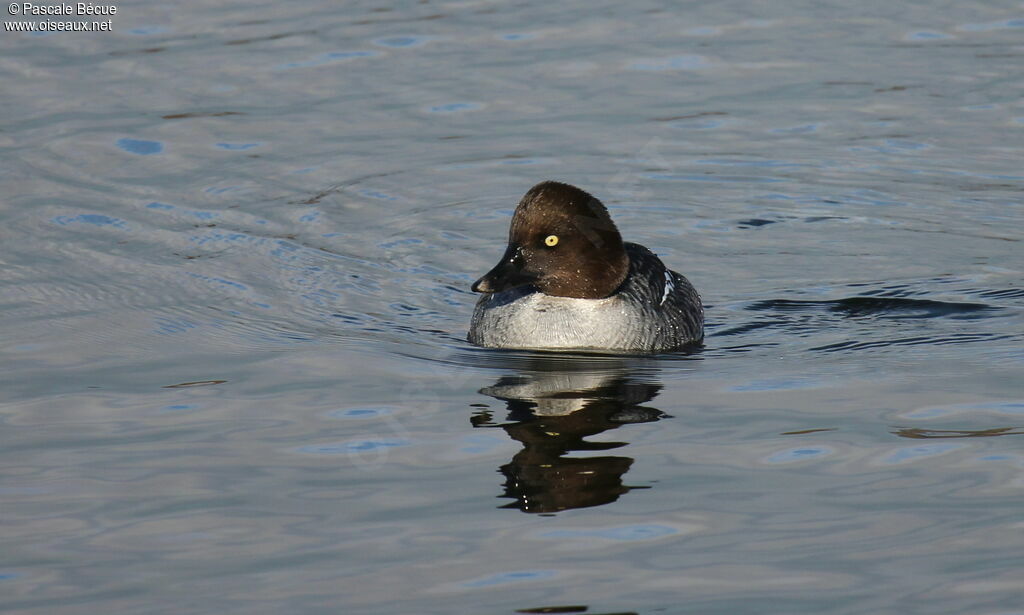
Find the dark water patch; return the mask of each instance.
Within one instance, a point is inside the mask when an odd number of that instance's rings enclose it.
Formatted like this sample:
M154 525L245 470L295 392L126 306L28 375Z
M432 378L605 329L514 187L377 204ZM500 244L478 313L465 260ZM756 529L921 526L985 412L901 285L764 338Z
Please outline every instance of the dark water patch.
M881 88L876 88L873 92L879 93L890 92L894 92L905 91L910 89L920 88L924 86L918 85L911 85L907 86L901 85L892 86Z
M205 386L218 385L228 382L225 380L206 380L204 381L198 381L186 382L170 385L163 386L162 388L187 388Z
M977 334L961 334L943 337L927 336L920 336L870 341L862 341L852 340L810 348L809 350L830 352L859 350L897 346L936 345L945 345L978 342L987 342L1011 339L1015 336L979 333Z
M737 222L737 226L740 228L752 228L764 226L777 223L777 220L771 220L756 218L742 220Z
M900 437L912 439L935 439L992 437L1008 435L1024 435L1024 431L1017 427L1002 427L976 430L946 430L915 428L898 428L891 433Z
M537 609L516 610L517 613L578 613L587 612L589 607L583 606L572 606L560 607L556 606L554 607L540 607ZM592 615L639 615L634 611L618 611L612 612L593 613ZM575 610L564 610L566 609L577 609Z
M860 296L834 300L801 300L779 299L757 301L746 308L752 311L774 311L786 313L824 310L848 317L878 317L908 319L945 317L965 319L982 318L988 313L1002 309L985 304L961 302L947 302L923 299L910 299L898 297L883 297Z
M721 116L728 115L728 113L719 111L706 111L683 115L650 118L650 121L659 122L671 122L679 120L697 118L711 116Z
M125 50L113 51L108 54L114 56L122 56L137 53L158 53L166 50L166 47L149 47L151 48L146 48L130 50Z
M913 297L926 294L933 281L926 280L918 283L898 283L881 286L869 283L852 283L844 286L859 290L859 295L835 300L807 299L770 299L730 305L727 312L708 309L706 357L713 358L781 346L830 353L919 346L943 347L975 343L1003 343L1022 338L1019 334L1008 332L998 324L1019 312L1008 306L997 306L982 302L946 301ZM960 286L967 280L945 276L941 281ZM962 296L978 295L956 287L953 292ZM753 318L738 317L745 311L756 314ZM730 342L727 347L715 344L726 340Z
M823 432L836 431L836 428L810 428L808 429L799 430L793 431L783 432L779 435L804 435Z
M448 15L437 13L423 16L385 19L363 19L352 21L352 25L367 25L379 23L399 23L413 21L432 21L446 18ZM371 12L379 12L375 10Z
M223 111L219 112L190 112L171 114L160 116L164 119L170 120L179 119L184 119L208 117L220 117L240 115L245 115L245 112L227 111Z
M757 228L783 222L790 222L801 221L805 223L811 223L822 222L832 220L843 220L846 218L839 216L813 216L803 217L783 215L778 215L773 218L752 218L740 220L736 222L737 227L743 229Z
M1020 289L1000 289L976 291L977 295L982 297L1003 299L1016 298L1024 298L1024 288Z
M311 35L317 34L317 30L304 30L300 31L281 33L271 35L241 39L235 39L223 42L224 45L241 45L259 42L273 41L296 36Z

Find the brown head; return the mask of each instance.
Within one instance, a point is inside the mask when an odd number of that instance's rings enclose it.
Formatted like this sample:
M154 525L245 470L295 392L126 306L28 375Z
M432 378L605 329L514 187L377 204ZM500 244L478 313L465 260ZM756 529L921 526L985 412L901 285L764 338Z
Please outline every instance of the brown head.
M594 299L607 297L617 289L628 273L629 263L621 237L603 204L591 195L571 185L547 180L531 188L520 201L511 222L508 246L499 264L472 285L473 292L493 293L531 283L547 295Z

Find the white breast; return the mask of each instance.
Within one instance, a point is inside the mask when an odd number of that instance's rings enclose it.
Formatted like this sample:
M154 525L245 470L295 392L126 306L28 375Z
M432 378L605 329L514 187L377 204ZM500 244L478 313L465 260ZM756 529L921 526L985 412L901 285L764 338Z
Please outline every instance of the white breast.
M589 348L616 349L630 349L635 345L637 317L620 298L584 299L551 296L535 292L501 305L489 305L484 300L476 306L471 329L471 341L484 346L547 349Z

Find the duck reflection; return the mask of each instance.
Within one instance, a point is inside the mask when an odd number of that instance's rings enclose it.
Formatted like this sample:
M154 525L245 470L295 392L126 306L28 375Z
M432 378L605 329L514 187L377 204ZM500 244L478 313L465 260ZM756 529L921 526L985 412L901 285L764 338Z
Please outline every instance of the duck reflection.
M502 508L516 508L529 513L551 513L568 509L597 506L616 501L622 494L636 488L623 485L623 476L634 462L631 457L611 455L566 456L573 451L607 451L624 447L628 442L590 442L587 437L634 423L646 423L669 417L659 410L641 405L655 397L662 387L656 380L654 368L639 369L623 360L609 358L572 360L566 357L548 359L538 358L521 361L515 375L505 376L479 392L505 402L507 406L506 422L496 423L491 410L479 411L470 419L475 428L501 427L524 448L499 470L506 476L504 496L515 500Z

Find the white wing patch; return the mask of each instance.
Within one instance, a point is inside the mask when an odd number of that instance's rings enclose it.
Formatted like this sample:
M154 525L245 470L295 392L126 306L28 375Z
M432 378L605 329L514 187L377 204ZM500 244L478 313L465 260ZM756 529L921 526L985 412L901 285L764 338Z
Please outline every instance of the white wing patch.
M659 305L663 305L669 295L674 289L674 283L671 272L667 268L664 272L665 280L663 295L659 304Z

